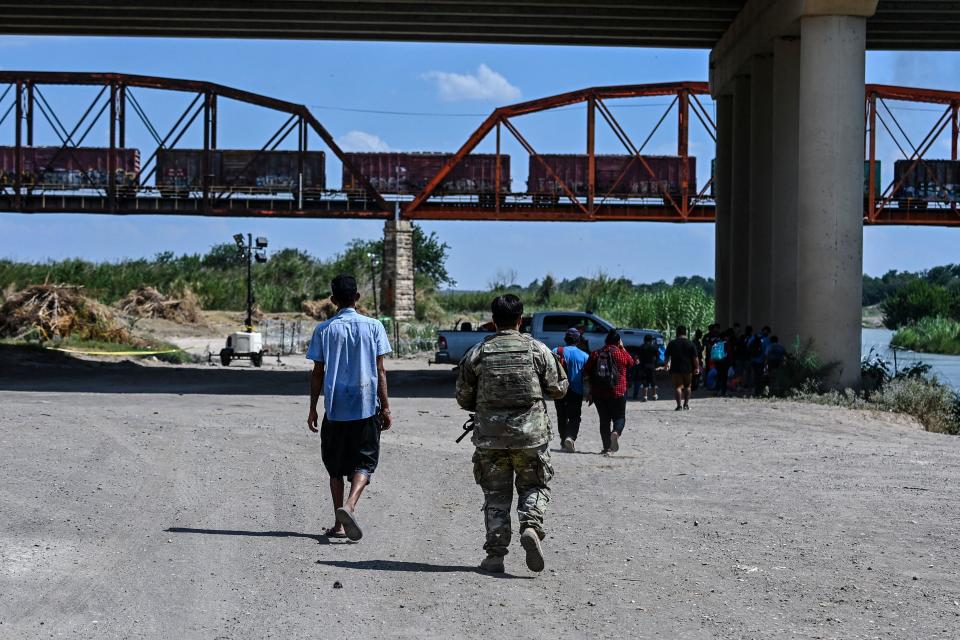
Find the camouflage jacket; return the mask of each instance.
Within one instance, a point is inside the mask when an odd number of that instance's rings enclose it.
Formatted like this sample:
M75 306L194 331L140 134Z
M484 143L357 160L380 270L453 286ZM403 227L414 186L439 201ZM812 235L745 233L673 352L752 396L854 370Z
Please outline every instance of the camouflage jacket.
M456 392L458 404L465 410L474 412L476 424L472 437L473 444L480 448L503 449L523 449L541 446L549 442L551 435L550 423L546 407L546 398L559 399L565 395L569 385L567 375L556 356L543 344L524 334L512 330L500 331L469 350L460 363Z

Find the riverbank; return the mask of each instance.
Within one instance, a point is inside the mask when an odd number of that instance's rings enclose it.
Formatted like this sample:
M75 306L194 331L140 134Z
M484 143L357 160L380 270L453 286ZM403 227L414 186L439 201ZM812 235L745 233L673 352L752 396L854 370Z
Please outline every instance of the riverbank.
M915 351L948 355L960 355L960 322L947 318L924 318L910 325L898 329L891 339L891 346L902 349Z

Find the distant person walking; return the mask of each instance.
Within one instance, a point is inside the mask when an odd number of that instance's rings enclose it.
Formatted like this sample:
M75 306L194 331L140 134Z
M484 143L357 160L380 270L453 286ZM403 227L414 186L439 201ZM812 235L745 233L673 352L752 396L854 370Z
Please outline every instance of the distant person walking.
M380 432L390 429L392 421L389 405L384 358L391 350L384 327L379 321L358 314L355 307L359 297L355 277L340 274L331 283L331 299L337 308L337 315L315 327L307 352L307 358L315 362L310 387L310 403L307 423L311 432L320 432L322 461L330 477L330 487L336 522L326 533L329 537L346 537L356 542L363 534L355 513L361 495L378 465L380 450ZM317 402L323 392L325 413L318 430ZM348 498L344 499L344 476L350 478L351 486Z
M650 392L652 392L652 401L658 400L658 391L656 381L656 371L659 364L660 355L659 348L652 335L646 334L640 347L637 354L640 384L642 388L642 401L647 403Z
M693 377L699 374L700 362L694 344L687 337L687 331L685 326L681 325L676 328L676 338L669 343L666 350L666 362L665 367L669 369L675 391L676 411L689 410L689 403Z
M571 453L575 452L575 444L580 429L584 391L583 380L583 369L588 359L588 354L577 346L581 339L581 334L577 328L569 328L564 337L565 345L554 349L567 375L569 383L569 389L564 397L555 401L555 405L557 413L558 431L562 449L566 452Z
M729 376L729 370L731 366L732 356L735 340L735 336L732 329L728 329L727 331L719 335L712 341L710 349L710 359L715 372L715 394L724 397L727 395Z
M483 489L486 539L483 547L487 554L479 566L482 570L493 573L504 573L504 560L511 538L511 515L512 493L514 484L518 492L517 512L520 529L520 543L526 553L526 564L530 570L540 572L545 566L541 542L545 538L544 517L550 497L549 483L554 474L548 449L551 433L545 398L560 400L568 390L567 376L557 357L543 344L519 332L524 305L516 295L508 294L496 298L491 305L497 332L469 350L461 361L456 388L457 403L465 410L474 412L473 444L477 447L473 457L474 480Z
M619 333L615 329L608 332L603 347L591 353L584 370L584 375L587 382L587 401L596 405L599 419L603 454L614 453L619 450L619 440L625 428L625 421L627 382L627 371L633 363L633 359L624 347Z

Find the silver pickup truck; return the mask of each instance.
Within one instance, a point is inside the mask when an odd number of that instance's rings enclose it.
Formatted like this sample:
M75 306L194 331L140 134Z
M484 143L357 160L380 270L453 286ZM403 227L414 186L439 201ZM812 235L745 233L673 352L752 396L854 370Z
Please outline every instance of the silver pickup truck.
M609 330L616 327L612 323L592 313L566 311L556 312L540 312L524 318L520 328L522 332L531 334L536 339L544 343L551 349L562 345L565 332L572 327L578 327L592 350L601 347ZM440 363L458 364L468 350L493 332L474 329L469 323L461 323L455 331L439 331L434 362ZM652 335L658 346L664 345L664 336L656 330L621 328L620 332L625 348L633 353L641 346L645 335Z

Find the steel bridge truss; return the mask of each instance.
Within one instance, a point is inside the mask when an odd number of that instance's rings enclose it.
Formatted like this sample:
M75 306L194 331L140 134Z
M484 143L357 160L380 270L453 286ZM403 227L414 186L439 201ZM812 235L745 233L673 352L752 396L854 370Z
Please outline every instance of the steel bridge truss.
M716 125L699 97L710 94L707 82L683 82L645 85L631 85L590 88L499 108L488 117L441 170L404 209L404 216L411 219L523 220L550 221L620 221L637 220L683 222L690 221L711 221L713 217L713 200L708 194L713 178L699 192L688 174L690 114L694 115L712 139L716 142ZM515 119L530 114L582 104L586 104L585 132L587 169L587 192L578 194L544 159L519 129ZM495 136L496 175L494 192L500 197L461 203L449 198L439 201L432 197L445 178L491 133ZM501 187L501 140L505 129L560 188L563 196L547 204L527 194L503 194ZM671 114L676 119L677 143L680 170L679 193L672 193L661 183L643 154L645 147ZM607 103L613 99L672 96L671 101L653 128L638 146L617 119ZM609 190L597 190L595 149L597 114L609 127L630 158ZM614 198L613 192L635 163L639 163L643 174L655 181L660 192L656 198Z
M0 126L12 115L15 164L12 178L0 183L0 211L59 213L168 214L226 216L296 216L325 217L341 215L387 217L391 208L365 177L357 171L329 133L305 106L208 82L122 74L0 71L0 86L7 85L0 95ZM275 197L253 194L237 187L238 178L264 153L275 150L292 135L296 135L299 170L302 176L310 129L321 139L365 189L363 196L349 200L330 191L319 198ZM243 168L220 177L220 183L214 184L211 168L212 156L218 145L218 105L224 98L286 115L286 119ZM203 131L201 185L183 197L165 197L147 183L156 175L158 152L175 148L199 119ZM57 160L75 159L82 175L80 189L68 192L60 186L27 183L24 174L24 149L34 146L34 128L41 117L55 133L61 143L47 167ZM151 89L192 94L189 104L166 132L158 129L137 97L136 89ZM118 181L117 150L126 148L128 123L132 111L157 145L130 179ZM66 126L43 90L52 84L101 87L73 127ZM109 149L106 182L92 178L77 158L77 150L85 144ZM97 144L89 135L106 116L108 139Z
M865 224L948 226L960 226L960 216L957 209L957 200L960 184L947 182L943 173L938 173L929 156L935 144L943 138L948 126L950 130L950 160L956 162L958 158L960 92L870 84L866 86L866 118ZM912 103L909 109L939 112L939 117L917 144L893 112L897 109L889 105L891 101ZM887 136L898 149L908 169L898 176L895 171L893 179L884 187L878 189L881 163L876 154L879 136ZM918 172L935 193L923 198L906 198L904 190L908 176ZM926 109L919 105L932 105Z
M713 222L715 205L709 193L713 176L700 191L687 174L691 114L715 142L717 126L701 98L709 93L707 83L687 82L590 88L495 109L413 200L386 200L355 167L330 134L305 106L209 82L109 73L0 71L0 130L10 131L6 120L13 119L13 140L0 142L15 149L15 172L0 181L0 211L30 213L165 214L252 217L354 218L432 220L627 221ZM876 85L865 86L865 156L864 223L874 225L923 225L960 226L957 201L960 184L940 184L944 178L931 167L930 151L950 127L950 160L958 160L960 92ZM210 169L211 155L219 146L218 106L221 100L231 100L285 115L284 122L260 148L250 164L294 135L301 169L311 129L364 189L360 195L326 190L320 198L253 194L235 185L242 170L214 185ZM522 116L585 103L585 133L588 183L584 194L565 182L520 131L517 120ZM35 146L35 123L45 121L60 140L54 159L72 157L83 144L109 148L106 182L94 180L81 166L83 188L72 191L30 183L24 179L24 150ZM676 152L682 166L679 192L662 191L656 198L613 197L616 184L636 162L651 179L655 172L642 155L647 144L672 115L677 138ZM157 172L157 153L176 148L199 121L203 139L202 186L183 197L166 197L148 183ZM548 201L502 190L501 141L506 131L561 189L559 196ZM496 155L495 197L452 197L439 194L445 177L491 134L495 137ZM939 196L905 202L901 193L903 176L880 188L877 144L882 135L891 137L911 170L922 171ZM656 96L672 98L664 113L638 145L608 106L613 100ZM597 189L595 145L598 115L630 157L612 189ZM117 150L126 148L128 121L133 113L156 144L130 181L117 182ZM193 97L168 130L159 130L136 95L140 89L180 92ZM51 84L100 87L76 123L67 126L43 90ZM936 110L940 116L922 138L909 134L888 103L905 102ZM106 117L108 139L97 144L90 135Z

